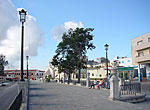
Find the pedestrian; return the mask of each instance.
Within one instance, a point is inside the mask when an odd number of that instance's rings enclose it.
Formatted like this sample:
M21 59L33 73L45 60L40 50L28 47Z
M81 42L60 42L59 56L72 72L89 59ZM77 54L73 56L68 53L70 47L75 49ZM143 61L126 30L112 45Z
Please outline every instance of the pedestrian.
M93 83L92 83L89 89L93 88L94 90L96 83L97 85L97 82L96 77Z
M104 83L104 82L101 78L98 85L96 85L97 88L100 89Z

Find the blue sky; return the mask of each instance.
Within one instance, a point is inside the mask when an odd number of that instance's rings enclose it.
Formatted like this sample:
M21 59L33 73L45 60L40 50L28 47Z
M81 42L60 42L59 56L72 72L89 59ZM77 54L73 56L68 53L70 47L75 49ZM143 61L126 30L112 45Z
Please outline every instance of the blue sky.
M43 31L44 45L38 48L38 52L37 56L30 57L30 68L35 68L44 70L55 53L56 46L59 42L53 39L50 34L50 30L54 27L64 25L64 23L69 21L78 23L81 22L85 28L94 28L94 33L93 31L94 38L93 42L96 47L96 49L92 51L89 50L87 54L90 59L95 59L98 57L104 57L105 55L104 44L107 43L109 44L109 48L108 53L109 59L111 59L115 56L126 56L131 57L131 47L130 43L131 39L150 32L150 0L11 0L14 5L16 9L19 8L23 8L27 10L29 15L31 15L36 18L36 22L38 23L40 29Z

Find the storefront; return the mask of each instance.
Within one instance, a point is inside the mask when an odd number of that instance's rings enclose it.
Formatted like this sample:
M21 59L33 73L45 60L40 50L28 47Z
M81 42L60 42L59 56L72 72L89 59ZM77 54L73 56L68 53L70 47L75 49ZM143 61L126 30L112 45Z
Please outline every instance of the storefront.
M124 79L127 80L132 80L132 79L134 75L134 67L118 67L118 75L119 77Z

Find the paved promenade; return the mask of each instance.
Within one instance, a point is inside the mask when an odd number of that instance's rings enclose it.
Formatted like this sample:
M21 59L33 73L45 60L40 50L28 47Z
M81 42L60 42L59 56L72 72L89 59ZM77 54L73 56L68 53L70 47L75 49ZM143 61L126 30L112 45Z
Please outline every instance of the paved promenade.
M53 83L47 83L35 82L31 82L30 85L29 106L29 110L149 110L150 106L150 102L146 102L141 104L132 104L123 102L115 101L111 101L108 99L109 93L109 91L107 90L102 90L90 89L83 87L74 86L61 84Z

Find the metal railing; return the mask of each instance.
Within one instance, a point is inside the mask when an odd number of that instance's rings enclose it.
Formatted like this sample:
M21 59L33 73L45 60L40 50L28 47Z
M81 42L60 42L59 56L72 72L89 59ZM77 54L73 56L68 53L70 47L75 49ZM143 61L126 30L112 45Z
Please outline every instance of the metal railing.
M128 95L135 94L136 96L136 93L141 93L141 84L139 83L125 83L122 85L120 85L120 95Z
M9 110L19 110L22 102L22 90L21 90L13 102L8 109Z

